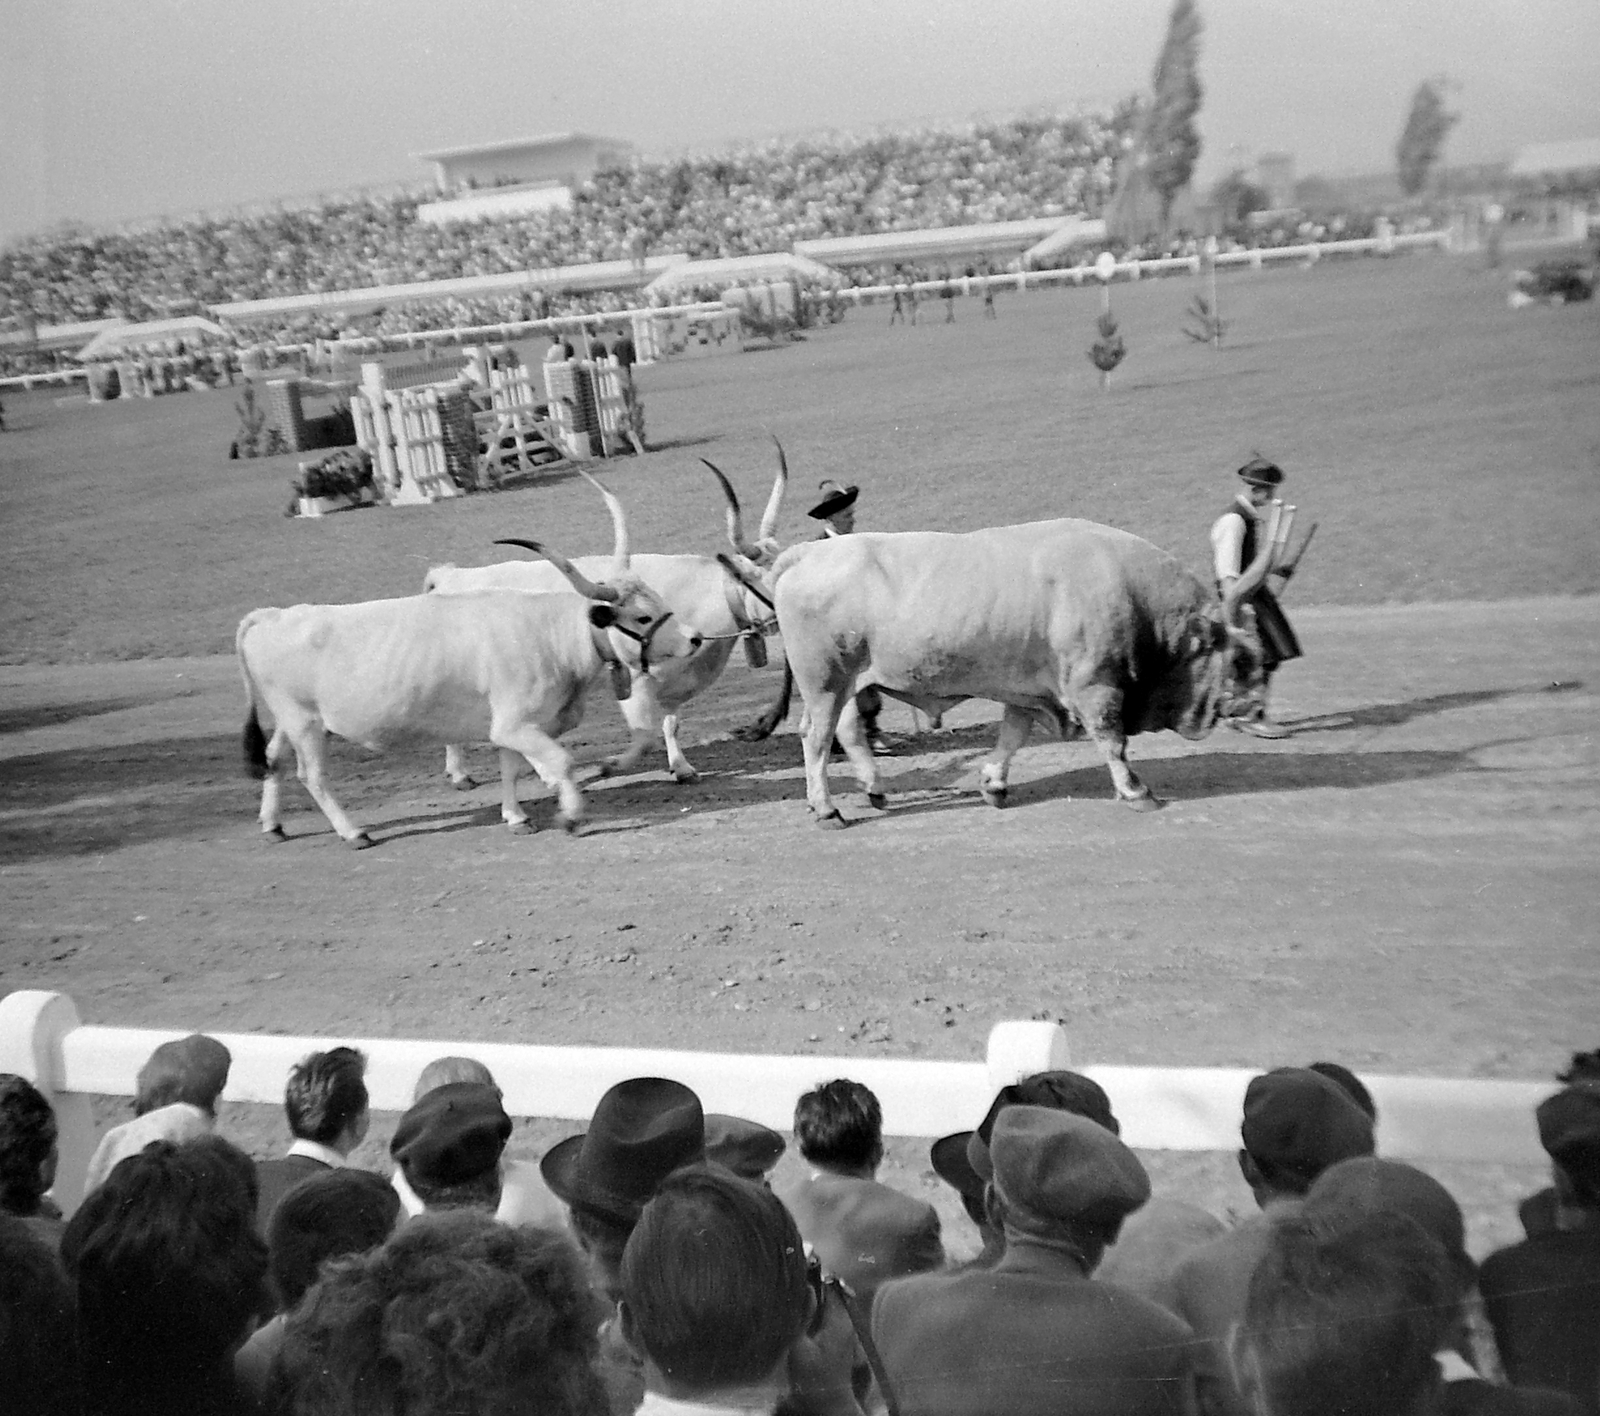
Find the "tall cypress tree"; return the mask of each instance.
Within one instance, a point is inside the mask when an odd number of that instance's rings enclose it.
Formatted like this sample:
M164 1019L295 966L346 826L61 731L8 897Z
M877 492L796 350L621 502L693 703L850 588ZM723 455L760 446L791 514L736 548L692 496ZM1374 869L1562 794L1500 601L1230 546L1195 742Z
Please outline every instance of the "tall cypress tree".
M1446 81L1440 77L1423 81L1415 91L1406 123L1396 147L1397 174L1402 193L1413 197L1425 187L1431 170L1441 153L1446 136L1460 116L1446 109L1442 92Z
M1167 33L1152 79L1153 99L1144 130L1145 176L1159 196L1162 225L1165 229L1176 194L1189 182L1202 145L1194 121L1201 105L1202 89L1198 75L1199 42L1202 24L1195 0L1174 0Z

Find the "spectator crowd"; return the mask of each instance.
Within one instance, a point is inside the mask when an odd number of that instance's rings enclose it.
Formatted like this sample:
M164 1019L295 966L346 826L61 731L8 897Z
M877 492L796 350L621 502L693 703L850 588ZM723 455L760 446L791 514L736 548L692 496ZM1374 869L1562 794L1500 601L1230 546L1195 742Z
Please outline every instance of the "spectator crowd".
M1078 1072L1045 1072L1002 1089L974 1128L935 1141L929 1162L960 1199L983 1244L975 1259L951 1263L936 1209L879 1181L884 1127L877 1098L858 1081L831 1080L800 1097L792 1125L800 1163L780 1167L788 1138L749 1120L705 1113L695 1092L667 1078L632 1078L603 1094L584 1132L553 1145L537 1164L506 1156L512 1125L492 1075L475 1059L444 1057L426 1067L389 1144L389 1176L351 1166L371 1119L362 1053L342 1046L304 1057L286 1082L287 1150L256 1161L217 1133L216 1108L232 1059L216 1040L200 1035L161 1045L139 1074L134 1118L101 1137L81 1206L66 1220L48 1199L57 1163L56 1120L47 1099L22 1077L0 1075L0 1403L15 1416L675 1416L778 1412L793 1416L1202 1413L1206 1416L1593 1416L1600 1411L1600 1053L1579 1054L1535 1115L1553 1183L1522 1203L1523 1240L1474 1262L1457 1200L1425 1170L1376 1154L1376 1105L1361 1080L1334 1062L1259 1074L1244 1092L1238 1163L1258 1210L1233 1227L1178 1196L1155 1193L1102 1088Z

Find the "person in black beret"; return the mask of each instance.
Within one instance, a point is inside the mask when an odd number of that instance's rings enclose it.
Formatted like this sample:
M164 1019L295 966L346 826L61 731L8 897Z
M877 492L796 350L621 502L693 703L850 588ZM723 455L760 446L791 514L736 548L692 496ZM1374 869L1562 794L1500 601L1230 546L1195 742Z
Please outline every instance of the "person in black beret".
M1174 1273L1175 1309L1204 1344L1199 1361L1199 1382L1203 1409L1226 1416L1251 1416L1228 1364L1227 1334L1242 1317L1250 1275L1265 1250L1275 1221L1299 1213L1305 1194L1324 1171L1343 1160L1375 1153L1374 1123L1340 1084L1307 1068L1280 1068L1253 1078L1246 1088L1241 1126L1240 1170L1262 1212L1189 1253Z
M402 1116L389 1149L407 1186L427 1211L466 1207L487 1209L492 1215L501 1199L500 1159L513 1128L496 1088L478 1083L451 1083L427 1093Z
M1150 1182L1139 1159L1104 1124L1061 1110L1019 1104L1000 1110L987 1145L992 1167L988 1203L1005 1232L1005 1254L993 1268L905 1278L882 1286L872 1312L872 1334L905 1416L979 1416L1003 1411L1013 1416L1187 1412L1194 1410L1192 1334L1183 1322L1155 1304L1093 1276L1105 1248L1116 1240L1125 1219L1149 1200Z
M767 1184L771 1172L786 1151L786 1141L782 1134L768 1127L743 1118L719 1114L708 1114L704 1117L706 1160L740 1177L761 1184Z
M1220 590L1225 590L1253 561L1260 548L1257 538L1262 531L1263 510L1279 497L1285 474L1277 465L1257 456L1238 469L1237 475L1246 485L1211 529L1215 576ZM1265 667L1269 689L1271 676L1282 663L1302 656L1300 645L1273 591L1264 583L1244 601L1252 607L1265 656ZM1290 731L1267 715L1265 688L1260 702L1248 716L1227 718L1229 725L1258 737L1276 739L1288 736ZM1271 571L1286 582L1293 570L1288 566Z
M1554 1225L1487 1257L1480 1271L1479 1286L1505 1370L1512 1384L1556 1388L1576 1398L1591 1416L1600 1413L1600 1075L1575 1067L1574 1081L1542 1102L1535 1112L1541 1144L1550 1158L1556 1201Z

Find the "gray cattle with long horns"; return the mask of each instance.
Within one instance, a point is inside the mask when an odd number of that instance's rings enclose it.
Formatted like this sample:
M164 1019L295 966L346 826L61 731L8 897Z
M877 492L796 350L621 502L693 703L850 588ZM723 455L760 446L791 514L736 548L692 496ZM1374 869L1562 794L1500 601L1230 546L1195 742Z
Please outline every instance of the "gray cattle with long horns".
M678 744L680 710L719 679L738 640L753 667L766 664L765 630L772 611L756 582L780 551L774 534L787 482L787 464L781 443L777 445L779 466L755 540L747 539L739 499L724 474L707 459L701 459L718 480L726 500L727 536L733 553L726 562L703 554L638 554L630 562L680 618L696 626L704 640L695 655L665 663L640 679L619 706L631 732L627 751L605 763L606 773L635 771L659 733L666 749L669 771L678 782L694 782L699 775ZM551 564L522 560L475 567L435 566L426 573L425 592L452 594L496 588L565 593L569 584ZM446 748L446 774L460 790L474 787L459 745ZM585 574L602 574L605 557L577 557L572 563Z
M609 671L617 694L628 693L635 677L695 653L702 640L630 566L623 509L611 498L617 550L598 582L537 542L509 540L549 560L578 595L501 590L253 611L240 623L235 643L249 705L243 739L248 768L263 782L260 816L263 832L281 839L280 798L287 746L293 747L300 778L337 833L355 849L374 844L334 797L325 780L325 738L329 732L377 750L408 742L452 743L486 741L499 748L504 822L519 834L533 829L515 788L525 762L559 793L559 822L572 831L583 818L583 798L572 778L573 758L556 738L580 723L590 687ZM270 745L260 725L257 708L266 707L275 725Z
M963 533L866 533L797 545L780 555L771 574L780 629L807 714L802 730L809 804L823 826L844 825L826 781L829 749L837 733L873 806L883 807L877 763L861 731L852 696L867 684L936 716L966 698L990 699L1005 706L995 755L981 768L981 794L994 806L1005 804L1009 764L1038 720L1053 725L1065 739L1087 734L1103 751L1118 798L1142 810L1161 805L1125 760L1129 736L1171 728L1194 740L1260 691L1260 644L1242 602L1265 574L1273 537L1263 537L1264 553L1221 598L1164 551L1128 532L1081 520L1055 520Z

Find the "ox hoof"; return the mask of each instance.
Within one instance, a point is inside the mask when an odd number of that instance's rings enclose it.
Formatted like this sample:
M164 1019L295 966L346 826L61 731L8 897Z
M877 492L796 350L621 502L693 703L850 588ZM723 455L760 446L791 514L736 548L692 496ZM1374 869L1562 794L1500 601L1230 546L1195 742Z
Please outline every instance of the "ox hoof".
M364 850L374 846L375 842L366 832L362 832L347 840L346 845L353 850Z
M1008 787L991 787L980 788L983 800L989 805L997 809L1002 809L1007 805L1009 791Z
M582 818L575 817L557 816L557 823L565 833L575 836L581 834L583 827L583 822Z
M271 843L279 843L289 839L281 824L263 830L264 839Z
M696 769L690 768L673 772L674 781L680 785L688 785L698 783L700 779L700 774Z
M880 792L869 792L866 797L867 803L871 808L882 811L887 809L887 795Z
M835 809L818 817L817 823L822 829L837 830L845 829L849 823L836 808Z
M514 835L523 836L535 834L536 829L531 820L525 820L507 822L507 827L510 833Z
M477 781L468 775L452 780L452 785L455 790L463 792L474 790L478 785Z
M1124 798L1125 803L1136 811L1151 812L1161 809L1166 803L1147 790L1143 795L1131 798Z

